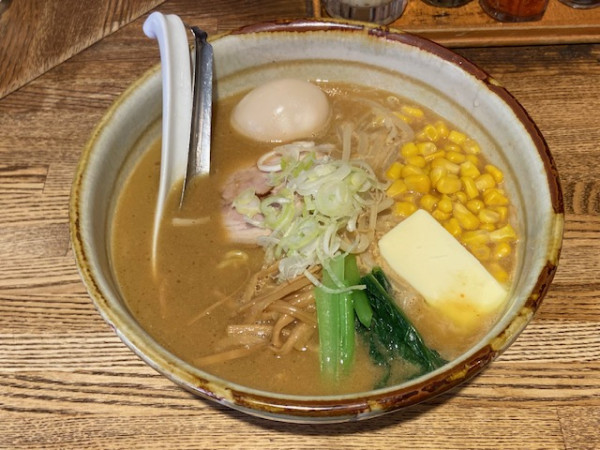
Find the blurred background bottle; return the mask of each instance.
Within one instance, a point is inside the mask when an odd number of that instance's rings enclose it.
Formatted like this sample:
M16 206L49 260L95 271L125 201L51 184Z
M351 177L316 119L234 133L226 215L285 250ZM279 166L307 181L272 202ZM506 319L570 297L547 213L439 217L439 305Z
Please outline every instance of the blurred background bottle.
M516 22L535 21L542 18L546 10L548 4L548 0L479 0L482 8L486 13L496 20L504 22Z
M580 9L587 9L594 8L600 6L600 0L560 0L561 2L562 3L573 8Z
M464 5L468 3L473 0L422 0L423 2L435 7L448 7L446 8L458 7Z
M328 14L333 17L384 24L388 24L396 20L403 14L408 0L324 0L325 9Z

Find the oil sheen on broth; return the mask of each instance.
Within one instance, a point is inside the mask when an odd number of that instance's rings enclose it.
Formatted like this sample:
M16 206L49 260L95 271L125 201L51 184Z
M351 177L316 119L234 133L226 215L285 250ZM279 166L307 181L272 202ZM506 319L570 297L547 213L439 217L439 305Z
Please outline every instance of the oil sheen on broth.
M238 299L255 273L264 266L264 251L259 246L230 241L224 226L222 192L234 173L245 168L255 166L258 158L275 145L251 141L232 130L228 118L241 95L218 101L214 109L211 177L199 177L190 185L183 208L179 210L179 192L172 192L167 206L159 243L159 275L155 278L151 269L151 227L157 193L160 163L160 141L156 142L142 157L127 181L118 202L114 218L111 246L114 270L123 296L133 315L156 341L182 359L215 375L239 384L267 391L304 395L333 394L371 390L382 375L382 369L371 362L366 345L357 338L355 370L338 385L324 381L320 375L316 333L301 351L293 350L283 356L264 348L246 356L216 363L204 364L206 356L220 351L227 327L239 308ZM496 318L492 314L466 334L430 307L411 288L397 291L397 301L428 344L449 361L465 351L488 330ZM331 99L334 121L363 115L365 110L349 99L359 97L384 102L393 97L388 93L352 85L328 83L321 86ZM509 283L514 264L514 252L498 261L483 258L484 265L504 283ZM418 107L425 115L411 118L415 130L439 120L431 111ZM388 383L399 382L411 374L411 366L398 362ZM337 126L329 126L325 134L316 138L316 142L337 142ZM417 191L411 197L401 198L396 203L411 201L418 207L426 193ZM391 170L394 161L385 161L382 173ZM399 104L414 105L410 100L394 98ZM401 221L402 205L392 216Z

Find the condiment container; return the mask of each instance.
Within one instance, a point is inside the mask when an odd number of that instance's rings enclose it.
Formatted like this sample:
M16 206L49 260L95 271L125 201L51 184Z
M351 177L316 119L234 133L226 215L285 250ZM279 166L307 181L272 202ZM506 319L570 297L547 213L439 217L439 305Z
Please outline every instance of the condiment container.
M479 0L482 8L486 13L496 20L503 22L516 22L535 21L542 18L546 10L549 0Z
M598 7L600 6L600 0L558 0L562 3L573 8L580 9L589 9L593 8Z
M470 2L472 0L421 0L425 3L435 7L439 7L450 8L462 6Z
M332 17L361 21L371 22L379 24L388 24L399 18L403 13L406 7L408 0L324 0L325 11Z

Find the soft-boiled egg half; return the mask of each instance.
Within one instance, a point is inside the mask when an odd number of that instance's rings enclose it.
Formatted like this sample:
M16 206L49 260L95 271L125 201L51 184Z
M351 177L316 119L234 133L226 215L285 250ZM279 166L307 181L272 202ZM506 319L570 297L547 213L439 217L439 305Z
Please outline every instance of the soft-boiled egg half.
M265 142L285 142L314 136L324 129L329 120L330 112L330 104L326 94L317 86L304 80L285 78L267 82L253 89L235 106L231 118L232 127L243 135L253 140Z

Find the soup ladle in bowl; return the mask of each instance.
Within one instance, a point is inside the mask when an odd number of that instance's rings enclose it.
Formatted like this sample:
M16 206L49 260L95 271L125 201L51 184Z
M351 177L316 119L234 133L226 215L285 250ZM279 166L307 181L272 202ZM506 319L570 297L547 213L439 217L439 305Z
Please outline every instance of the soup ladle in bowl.
M205 32L196 27L189 27L194 37L194 55L190 69L190 54L185 25L178 16L153 12L145 22L143 28L146 35L158 40L161 60L163 111L160 179L158 196L153 225L151 258L154 270L156 270L158 241L160 227L168 194L179 180L183 179L180 207L184 202L186 187L194 176L208 174L210 170L210 152L212 104L212 77L213 52Z

